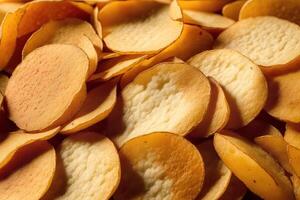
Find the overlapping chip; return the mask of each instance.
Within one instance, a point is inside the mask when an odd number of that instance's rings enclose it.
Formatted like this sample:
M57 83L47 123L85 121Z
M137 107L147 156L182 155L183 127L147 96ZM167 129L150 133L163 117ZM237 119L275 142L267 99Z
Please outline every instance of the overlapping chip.
M240 10L246 1L247 0L238 0L236 1L235 1L231 3L226 4L222 9L222 12L223 16L230 18L237 21L239 18Z

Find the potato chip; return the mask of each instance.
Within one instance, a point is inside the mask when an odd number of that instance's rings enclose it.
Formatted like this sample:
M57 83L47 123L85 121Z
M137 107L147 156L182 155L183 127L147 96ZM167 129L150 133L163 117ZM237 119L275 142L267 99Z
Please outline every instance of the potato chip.
M300 198L300 178L295 175L294 174L291 178L291 180L293 184L295 197L296 197L296 200L299 200Z
M198 148L198 149L203 159L205 170L205 177L203 186L201 191L197 198L197 199L206 200L218 200L223 194L228 186L231 179L232 174L231 172L220 159L214 149L213 142L212 140L208 140L195 146Z
M35 131L52 128L60 125L70 120L79 110L86 97L86 89L85 82L88 70L88 59L85 53L80 49L72 45L58 44L53 44L41 47L29 54L16 69L10 79L5 94L10 119L16 123L19 128L28 131Z
M0 153L1 151L0 158L0 169L11 160L16 152L21 148L25 146L40 140L47 140L51 138L57 134L60 130L60 126L56 128L48 131L37 133L27 133L21 130L13 132L8 133L7 135L2 133L3 135L1 136L0 145Z
M100 22L98 17L99 15L99 8L96 6L93 11L92 20L93 25L95 30L96 30L96 32L101 39L102 39L103 35L102 34L102 27L101 22Z
M178 0L179 5L184 9L196 10L209 12L213 12L220 11L224 5L233 0Z
M132 199L152 199L193 200L201 190L203 183L205 172L202 158L196 147L182 137L168 133L154 133L147 135L138 137L131 140L124 144L119 152L120 156L122 171L122 175L120 184L113 198L117 200Z
M236 176L232 175L228 186L227 189L219 199L220 200L242 200L247 191L247 189L246 187Z
M295 147L291 145L288 145L287 147L287 151L289 162L290 165L294 173L299 177L300 175L300 165L299 167L300 159L300 149Z
M20 199L25 200L40 199L48 189L52 181L54 174L56 165L55 150L48 142L44 141L40 141L29 145L21 149L17 152L13 158L5 167L0 170L0 199L11 200L15 200Z
M109 135L118 146L120 146L130 139L141 135L159 131L163 131L175 133L183 136L190 132L203 118L207 110L210 98L210 85L208 80L200 71L193 67L186 64L176 63L161 63L141 73L129 84L123 89L117 105L108 120Z
M121 54L114 52L101 52L100 54L100 58L104 60L107 59L109 59L114 58L122 56Z
M300 149L300 125L296 124L288 123L286 125L286 130L284 136L284 140L289 144L299 149Z
M256 117L262 109L266 101L268 92L267 88L267 84L263 74L258 66L257 66L248 59L235 51L226 49L206 51L191 58L188 63L200 69L206 76L210 76L216 80L223 88L231 111L229 121L227 125L228 128L238 128L246 125Z
M268 154L264 151L258 146L250 142L238 135L229 131L223 131L223 134L215 134L214 139L214 145L217 152L220 157L229 169L253 192L259 196L264 199L294 199L292 186L287 176L285 176L284 171L276 161Z
M237 0L239 1L235 1L231 3L226 4L222 9L222 12L223 16L230 18L236 21L240 18L239 17L240 11L243 5L245 4L246 0Z
M218 37L215 43L215 49L226 48L233 49L238 51L252 60L256 64L264 67L263 70L272 70L272 68L285 67L292 63L299 58L300 46L300 27L290 22L274 17L267 16L261 17L250 18L239 21L221 33Z
M95 88L88 92L87 97L83 105L80 110L75 116L72 121L67 124L60 132L66 134L78 132L95 124L107 117L112 110L116 102L116 87L115 83L111 82L107 82Z
M211 97L209 105L208 110L204 118L200 123L189 135L189 136L196 137L207 137L218 131L222 130L226 125L229 119L230 113L230 109L226 98L223 90L219 84L213 79L209 78L211 86Z
M99 14L99 19L102 23L104 42L108 48L114 51L122 53L138 54L144 53L149 54L158 52L170 45L178 39L183 29L183 22L174 20L169 15L170 6L165 4L160 3L153 1L116 1L108 4L103 8L101 10ZM181 13L180 10L174 11L173 9L172 13ZM177 19L180 16L176 16Z
M121 174L119 156L114 144L110 140L103 136L94 132L81 132L65 139L59 147L57 151L57 166L53 182L50 188L42 200L62 200L86 199L93 200L104 199L109 199L116 189L120 181Z
M300 1L298 0L266 0L260 1L262 0L248 0L247 2L242 8L240 12L239 19L243 19L251 17L264 16L273 16L291 21L300 25Z
M0 2L0 25L1 23L4 18L6 14L6 13L13 12L19 8L23 5L22 3L14 2Z

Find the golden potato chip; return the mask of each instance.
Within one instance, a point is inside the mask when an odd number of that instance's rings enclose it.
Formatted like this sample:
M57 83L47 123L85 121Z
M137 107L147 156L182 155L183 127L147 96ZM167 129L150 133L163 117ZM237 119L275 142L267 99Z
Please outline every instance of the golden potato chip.
M209 105L208 110L204 118L200 123L189 135L189 136L196 137L207 137L218 131L222 130L227 124L230 114L230 109L226 98L223 90L219 84L213 79L209 78L211 86L211 96Z
M12 121L14 121L19 128L28 131L35 131L52 128L60 125L70 120L79 110L86 97L86 89L85 82L88 70L89 63L86 54L80 49L72 45L58 44L51 44L39 48L30 53L15 70L8 83L5 95L9 116Z
M27 133L21 130L13 132L7 133L9 134L4 134L2 133L0 145L0 153L1 151L0 158L0 169L11 160L14 154L21 148L27 145L35 142L39 140L47 140L51 138L57 134L60 130L60 126L56 128L48 131L37 133Z
M238 128L246 125L256 117L262 109L266 101L268 92L265 78L258 66L257 66L244 56L235 51L227 49L207 51L196 55L189 60L188 63L200 69L206 76L210 76L216 80L223 88L230 108L230 117L227 126L229 128Z
M122 171L122 175L120 184L113 198L117 200L132 199L152 199L193 200L201 190L203 183L205 172L202 158L196 147L182 137L169 133L154 133L147 135L138 137L131 140L124 144L119 152L120 156Z
M24 4L17 2L1 2L0 0L0 25L1 23L4 18L6 14L6 13L11 12L13 12L22 6Z
M59 147L57 151L57 166L53 182L48 191L42 200L67 200L81 199L98 200L98 199L109 200L116 189L120 181L121 176L119 155L114 145L110 140L103 136L94 132L82 132L66 138Z
M116 102L116 87L115 83L111 82L107 82L95 88L88 92L87 97L83 105L79 111L75 116L72 121L67 124L60 132L66 134L78 132L95 124L107 117L112 110Z
M161 63L139 74L136 78L121 91L121 95L119 99L118 104L108 119L108 129L109 135L118 146L120 146L131 138L150 133L160 131L171 132L183 136L190 132L203 118L207 110L210 98L210 85L208 80L200 71L193 67L186 64L178 63Z
M206 200L218 200L223 194L228 186L231 179L232 174L231 172L220 159L214 149L213 142L212 140L208 140L195 146L198 148L198 149L203 159L205 170L205 174L204 183L201 191L197 198L197 199Z
M209 12L213 12L220 11L224 5L233 0L178 0L179 5L184 9L196 10Z
M183 29L183 22L174 20L169 15L170 5L160 3L153 1L116 1L108 4L103 8L101 10L99 14L99 19L102 23L104 42L108 48L114 51L127 54L129 53L133 54L142 53L156 53L170 45L178 39ZM182 13L179 11L177 12L173 10L172 13ZM173 5L172 9L174 9Z
M286 130L284 136L284 140L289 144L299 149L300 149L300 125L296 124L288 123L286 125Z
M263 70L270 70L275 67L287 66L299 58L300 52L300 27L290 22L275 17L266 16L262 17L249 18L239 21L221 33L216 40L214 48L218 49L225 48L233 49L238 51L252 60L256 64L264 67Z
M231 179L227 188L227 189L219 199L220 200L242 200L245 195L247 191L247 189L245 185L235 176L232 173Z
M288 145L287 147L287 151L289 162L290 165L294 173L299 177L300 175L300 164L299 166L300 160L300 149L295 147L291 145Z
M262 0L264 1L258 0L249 0L245 3L240 12L239 18L242 19L251 17L264 16L273 16L285 19L298 24L299 26L300 24L300 1L298 0Z
M296 197L296 200L299 200L300 198L300 178L298 176L294 175L291 177L291 180L293 184L295 197Z
M264 199L294 199L293 193L293 189L291 183L286 175L284 171L276 161L268 154L258 146L250 142L238 135L229 131L223 131L223 134L215 134L214 139L214 144L216 151L220 157L229 169L253 192L259 196Z
M100 58L104 60L107 59L109 59L114 58L122 56L121 54L114 52L101 52L100 54Z
M239 1L235 1L231 3L226 4L222 9L222 12L223 16L230 18L236 21L240 18L239 17L240 11L243 5L245 4L246 0L237 0Z
M96 32L101 39L102 39L103 35L102 34L102 27L101 22L100 22L98 17L99 15L99 8L96 6L93 11L92 20L93 25L95 30L96 30Z
M17 152L13 158L5 167L0 170L0 199L11 200L19 200L17 199L27 200L40 199L48 189L52 181L54 175L56 164L56 157L54 148L46 141L39 141L22 148Z

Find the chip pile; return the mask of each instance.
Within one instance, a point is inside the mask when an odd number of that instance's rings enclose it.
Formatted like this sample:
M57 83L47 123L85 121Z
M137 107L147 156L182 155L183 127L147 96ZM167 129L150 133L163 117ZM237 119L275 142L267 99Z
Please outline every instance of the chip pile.
M239 200L243 199L300 200L300 0L122 0L69 1L57 0L15 1L1 0L0 5L0 155L0 200L195 200Z

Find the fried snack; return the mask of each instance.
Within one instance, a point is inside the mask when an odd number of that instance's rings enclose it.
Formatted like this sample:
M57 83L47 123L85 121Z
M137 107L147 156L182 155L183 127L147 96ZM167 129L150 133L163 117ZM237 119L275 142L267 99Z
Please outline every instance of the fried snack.
M152 134L141 136L133 139L124 144L119 152L120 156L122 171L122 175L120 184L113 198L117 200L150 199L194 200L201 189L203 184L205 172L202 158L198 150L192 144L182 137L169 133L152 133Z
M72 45L56 44L42 46L29 54L15 70L8 83L5 95L10 119L16 123L19 128L28 131L36 131L53 128L69 121L79 110L86 97L86 89L85 82L88 70L89 61L85 53L80 49Z
M246 125L250 122L257 116L264 106L266 101L268 92L265 77L259 68L247 58L235 51L227 49L223 49L219 50L213 50L204 52L196 55L189 60L188 63L198 68L207 76L214 78L223 88L231 111L228 123L226 127L229 128L238 128Z
M108 4L103 8L101 10L99 14L99 20L101 21L103 30L103 38L105 43L108 48L116 52L127 54L149 54L158 52L170 45L178 39L183 29L183 22L174 20L172 18L169 14L170 8L181 9L177 6L171 6L153 1L116 1ZM172 11L172 13L182 13L178 10L176 11Z
M112 110L116 102L117 91L116 90L116 84L113 82L107 82L95 88L88 92L87 97L83 105L80 110L75 116L72 121L67 124L61 131L61 133L66 134L74 133L78 132L95 124L107 117Z
M291 145L299 149L300 149L300 125L291 123L287 123L286 126L286 130L284 134L284 140Z
M289 160L289 163L294 173L299 177L300 175L300 165L299 167L300 159L300 149L295 147L291 145L288 145L287 148L287 152Z
M98 17L99 15L99 8L96 6L93 11L92 20L91 19L94 28L96 31L96 32L101 39L103 38L102 31L102 27L101 22L100 22Z
M230 0L193 0L178 0L179 5L184 9L194 10L210 12L216 12L221 10L224 5L233 0Z
M245 4L246 0L237 0L239 1L235 1L231 3L226 4L222 9L222 12L223 16L230 18L236 21L238 21L239 17L240 11L243 5Z
M123 89L117 105L108 120L108 130L109 136L119 147L130 139L141 135L159 131L171 132L183 136L190 132L195 126L201 122L207 110L210 98L210 85L208 80L200 71L193 67L186 64L178 63L161 63L141 73L129 84Z
M0 169L0 199L11 200L15 200L19 199L26 200L40 199L48 189L52 181L54 175L56 164L56 157L54 148L48 142L44 141L41 141L28 145L17 151L13 158L5 167Z
M231 179L228 186L227 185L227 189L219 199L220 200L242 200L245 195L247 191L247 187L235 176L232 173Z
M295 197L296 197L296 200L299 200L300 198L300 180L298 176L294 175L291 177L291 180L293 184Z
M286 68L288 67L300 59L299 55L300 49L300 27L297 25L288 21L274 17L268 16L261 17L249 18L239 21L221 33L216 40L214 48L216 49L227 48L236 50L252 60L252 61L258 65L263 66L263 70L269 71L273 71L279 68Z
M113 143L105 137L95 132L82 132L65 138L57 150L57 166L53 182L48 191L42 200L51 200L82 199L97 200L99 199L108 200L114 192L119 184L121 175L119 155Z
M293 193L293 189L291 183L286 175L284 171L276 161L268 154L264 151L258 146L250 142L238 135L232 132L228 131L223 131L222 134L215 134L214 139L214 144L216 151L220 157L229 169L253 192L259 196L264 199L294 199Z
M7 13L10 13L15 11L23 5L23 3L15 2L0 2L0 23L1 23Z

